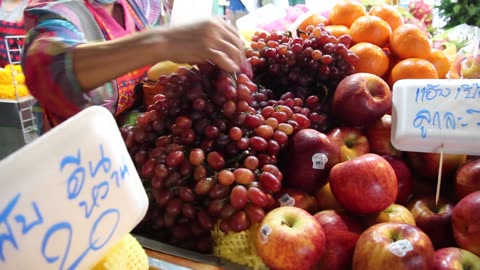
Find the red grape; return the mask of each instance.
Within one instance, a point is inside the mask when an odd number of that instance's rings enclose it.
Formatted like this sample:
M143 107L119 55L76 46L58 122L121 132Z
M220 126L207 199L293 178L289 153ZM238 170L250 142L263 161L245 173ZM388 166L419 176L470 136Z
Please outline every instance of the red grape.
M200 195L204 195L208 194L213 187L215 183L211 178L201 178L196 184L194 189L196 194Z
M224 206L227 202L225 199L213 199L215 200L211 200L208 204L208 206L207 210L209 215L213 217L218 217L220 214Z
M209 197L213 199L219 199L227 197L230 192L230 186L221 184L222 183L216 183L209 192Z
M155 159L150 158L145 162L141 168L140 172L140 176L148 178L150 178L153 176L154 172L155 163Z
M259 164L259 161L257 157L252 155L250 155L245 158L243 163L244 167L248 169L253 171L257 169Z
M178 196L185 202L194 202L196 198L196 196L194 192L191 188L184 186L182 186L178 188Z
M230 185L235 181L235 177L232 171L225 169L224 169L220 171L217 177L217 179L221 184L226 185Z
M268 199L265 193L260 188L256 187L249 187L247 191L247 195L250 202L258 206L263 208L263 207L267 206L268 203Z
M191 128L192 124L192 123L191 119L185 116L178 116L176 119L175 124L179 127L183 129L187 129Z
M184 203L182 209L182 215L190 220L191 220L195 219L196 215L196 209L192 204L188 203Z
M249 204L245 207L245 211L249 220L252 224L260 222L264 218L265 214L265 213L264 209L256 205L250 204Z
M189 155L189 159L192 165L193 165L197 166L202 164L204 160L205 156L203 150L199 148L196 148L192 149Z
M203 209L198 212L197 217L198 220L200 225L204 230L208 230L209 231L213 229L214 223L213 219L210 216L207 212L207 211Z
M167 156L166 162L167 166L172 167L176 167L180 165L184 160L184 155L183 151L178 150L176 151L170 152Z
M242 185L236 185L232 190L230 194L230 203L234 208L239 209L243 209L247 203L248 200L247 195L247 189Z
M263 187L268 191L273 192L277 192L281 189L282 185L281 182L276 176L269 172L265 172L264 170L259 176L259 181L262 186Z
M207 154L207 162L209 166L213 169L218 170L222 169L225 165L225 161L223 157L219 152L213 151Z
M229 131L229 137L231 140L236 141L240 140L242 138L243 134L242 130L238 127L232 127Z
M235 181L240 184L250 184L254 179L255 177L254 172L246 168L236 168L233 172L235 177Z
M255 129L256 136L257 135L265 139L268 139L272 137L274 132L274 131L273 127L267 124L263 124L259 126Z
M267 164L262 167L262 169L264 172L268 172L274 175L278 180L282 181L283 179L283 175L281 171L279 170L277 166L271 164Z
M183 203L181 199L179 198L172 198L167 204L166 208L166 212L167 214L172 216L176 216L181 213L183 205Z
M230 229L235 232L241 232L247 230L250 226L250 222L248 219L246 212L242 210L241 210L239 211L238 211L228 219L228 224Z

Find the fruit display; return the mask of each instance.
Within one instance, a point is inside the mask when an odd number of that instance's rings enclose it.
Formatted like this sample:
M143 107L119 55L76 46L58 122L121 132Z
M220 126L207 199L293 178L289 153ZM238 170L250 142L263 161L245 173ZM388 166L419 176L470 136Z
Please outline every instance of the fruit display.
M7 64L4 68L0 68L0 99L13 99L11 100L17 99L21 97L29 96L30 94L25 84L25 78L21 66L18 64Z
M423 269L454 269L446 266L454 261L474 269L480 269L480 187L479 180L480 156L442 154L442 188L435 201L440 154L399 151L390 143L393 84L399 80L413 78L449 78L452 62L444 50L432 48L431 36L410 22L393 7L382 3L366 6L355 0L341 0L327 13L300 16L304 21L294 29L253 32L245 52L246 62L239 72L228 73L211 64L157 66L155 83L150 85L157 92L133 125L121 127L122 136L150 198L149 211L135 232L160 241L202 253L209 253L255 269Z

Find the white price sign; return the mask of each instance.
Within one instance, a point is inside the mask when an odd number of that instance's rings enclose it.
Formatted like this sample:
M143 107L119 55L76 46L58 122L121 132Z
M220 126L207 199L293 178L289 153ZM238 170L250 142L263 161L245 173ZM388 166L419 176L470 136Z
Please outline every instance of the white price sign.
M112 115L108 110L102 107L91 107L86 109L0 162L0 269L12 270L27 269L90 269L100 260L108 249L126 235L138 224L145 214L148 206L147 196Z
M392 130L391 139L393 146L402 151L410 151L438 153L442 151L447 154L459 154L480 155L480 149L480 104L480 79L409 79L396 82L393 87L392 104Z

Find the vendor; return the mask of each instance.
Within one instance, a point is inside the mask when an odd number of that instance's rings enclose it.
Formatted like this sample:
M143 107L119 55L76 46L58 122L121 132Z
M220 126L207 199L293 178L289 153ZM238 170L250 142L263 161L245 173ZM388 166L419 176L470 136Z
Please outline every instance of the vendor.
M0 0L0 67L3 67L11 62L17 64L20 60L21 47L23 44L23 36L25 32L23 20L23 12L28 3L28 0ZM19 38L12 38L7 40L5 44L5 36L19 36Z
M177 26L151 26L158 21L163 2L156 0L34 0L25 11L25 26L27 34L22 62L28 88L43 107L48 125L43 125L45 130L62 122L89 105L101 105L107 108L116 116L128 110L135 102L135 86L145 77L145 73L152 64L166 60L181 63L200 63L209 61L229 72L237 71L243 60L243 44L236 29L222 20L210 19Z

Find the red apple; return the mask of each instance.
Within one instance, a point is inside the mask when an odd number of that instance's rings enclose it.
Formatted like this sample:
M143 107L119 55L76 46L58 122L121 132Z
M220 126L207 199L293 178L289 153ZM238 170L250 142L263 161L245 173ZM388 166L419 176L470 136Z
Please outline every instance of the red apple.
M315 193L315 197L321 210L334 209L342 209L342 207L336 199L331 190L330 185L328 182L322 188L318 189Z
M450 202L444 197L440 197L437 206L435 203L435 196L431 195L427 196L423 196L415 198L409 203L408 208L415 219L416 225L426 233L430 238L436 250L437 249L454 245L455 243L453 236L451 217L454 204Z
M337 86L332 101L332 114L339 122L349 126L365 126L381 118L384 114L390 110L392 105L391 90L387 83L381 78L373 74L367 73L355 73L344 78Z
M316 197L304 191L293 188L286 187L277 192L273 194L276 201L276 207L283 206L293 206L298 207L305 210L310 213L313 214L317 213L320 209Z
M412 225L416 225L415 219L409 209L402 205L397 204L393 204L376 214L371 215L366 218L366 226L369 227L375 224L386 222L391 222L404 223Z
M480 190L480 158L475 158L467 161L459 167L456 173L455 178L455 193L458 200L462 199L464 197L469 194Z
M328 182L327 178L331 168L340 161L340 148L325 134L313 129L304 129L297 132L289 142L287 149L282 153L285 155L282 159L284 163L280 167L284 168L284 181L287 186L297 188L313 194L319 188L323 187Z
M326 238L326 251L321 261L315 269L320 270L340 270L347 269L352 265L353 252L357 241L363 229L358 220L341 210L324 210L315 214L314 216L322 226L324 230Z
M358 129L352 127L343 126L334 128L327 133L327 136L332 140L340 147L341 155L340 157L341 161L346 161L367 153L370 152L369 147L369 143L366 136Z
M410 167L413 173L418 175L427 180L431 180L436 181L438 177L440 154L438 153L431 153L409 152L404 152L406 155L406 160ZM447 154L443 154L442 177L442 182L446 183L453 178L456 171L466 160L467 156L465 155Z
M402 157L403 152L397 149L392 145L391 140L391 115L385 114L381 118L377 120L372 124L366 127L365 132L370 148L370 152L375 153L381 155L388 155Z
M331 230L335 228L340 230L353 232L359 234L361 234L364 230L364 229L358 217L353 215L346 211L341 209L331 209L327 210L322 210L313 215L320 223L324 229L325 233L326 233L325 229Z
M413 193L413 178L410 167L408 165L402 158L390 155L383 155L382 157L386 159L390 164L394 170L397 178L398 191L395 203L402 204L402 205L406 204L408 200L412 197Z
M383 158L376 154L368 153L354 159L336 164L331 170L329 181L332 192L335 197L343 208L353 213L362 215L375 213L383 210L393 203L397 195L397 182L395 173L391 165Z
M425 270L429 270L433 268L434 254L434 248L428 236L421 230L417 227L412 225L403 223L386 222L373 225L363 232L357 242L353 258L353 270L404 270L408 269Z
M466 196L457 203L453 209L452 214L452 221L454 237L459 247L467 250L479 256L480 256L480 191L476 191Z
M448 247L436 250L434 256L434 265L433 270L480 270L480 257L464 249L459 248L455 247Z
M266 265L272 269L302 269L309 270L315 265L319 263L325 251L326 245L325 235L323 228L320 224L313 216L303 209L291 206L283 206L274 209L267 213L259 225L254 237L255 246L257 253Z

